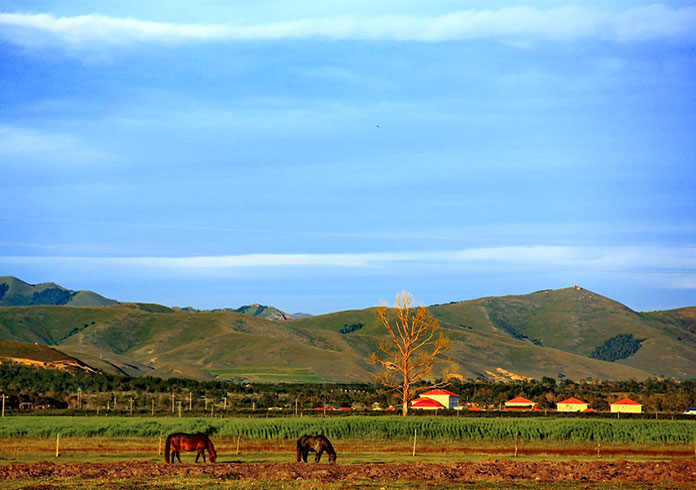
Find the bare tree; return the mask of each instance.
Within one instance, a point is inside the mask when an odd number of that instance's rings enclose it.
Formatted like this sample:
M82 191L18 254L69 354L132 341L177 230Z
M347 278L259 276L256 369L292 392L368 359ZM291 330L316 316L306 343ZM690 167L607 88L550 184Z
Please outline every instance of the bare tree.
M448 361L436 358L447 351L451 345L449 339L440 333L436 338L439 328L439 323L424 306L415 307L411 294L404 291L397 295L395 308L389 308L385 305L377 306L377 317L390 336L390 341L382 340L378 346L383 358L378 357L377 353L373 353L369 363L378 365L383 368L371 376L375 381L399 393L402 399L402 414L407 415L410 401L418 392L435 387L447 386L452 377L462 377L455 373L456 368L445 371L441 382L425 387L416 387L415 384L430 376L436 363L448 363Z

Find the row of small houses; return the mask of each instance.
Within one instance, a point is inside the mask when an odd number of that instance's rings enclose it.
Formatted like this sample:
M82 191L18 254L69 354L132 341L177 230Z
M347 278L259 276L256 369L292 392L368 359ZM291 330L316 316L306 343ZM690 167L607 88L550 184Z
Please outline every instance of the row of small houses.
M446 390L438 389L423 393L415 400L411 403L411 408L425 410L451 409L460 410L466 409L472 411L482 410L480 408L473 405L466 407L460 406L459 395ZM572 397L557 403L557 412L595 412L595 410L589 407L589 404L578 399ZM643 406L639 403L626 398L610 404L612 413L641 413ZM505 409L513 411L528 410L539 410L538 405L534 402L522 397L517 397L513 399L505 402Z

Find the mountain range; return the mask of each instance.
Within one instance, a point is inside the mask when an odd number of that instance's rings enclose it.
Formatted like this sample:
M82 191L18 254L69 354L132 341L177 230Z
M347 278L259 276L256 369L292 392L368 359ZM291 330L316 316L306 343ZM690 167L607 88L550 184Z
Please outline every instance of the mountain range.
M296 318L274 308L254 305L234 310L201 311L140 303L120 303L87 291L75 292L50 283L33 286L12 277L0 277L0 340L9 340L51 347L95 369L118 374L277 382L368 382L372 368L367 359L386 334L372 308ZM452 340L448 356L458 364L464 377L506 380L547 377L576 379L644 379L649 377L696 378L696 306L657 312L636 312L618 302L578 286L563 289L538 291L532 294L482 298L429 306L429 310L439 320L442 332Z

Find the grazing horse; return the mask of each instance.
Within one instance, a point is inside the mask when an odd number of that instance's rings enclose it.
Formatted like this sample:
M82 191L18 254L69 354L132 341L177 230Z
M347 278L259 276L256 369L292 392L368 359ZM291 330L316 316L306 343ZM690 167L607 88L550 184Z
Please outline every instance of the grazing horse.
M175 433L169 435L166 440L165 447L165 462L170 463L174 463L175 456L181 464L180 451L196 451L196 464L202 454L204 463L206 460L205 451L208 451L210 462L214 463L216 461L217 453L210 439L205 434L199 434Z
M297 462L303 461L307 462L308 453L312 451L316 453L315 460L318 463L324 451L326 451L329 456L330 463L335 464L337 455L332 445L327 438L323 435L309 436L311 435L302 435L297 442Z

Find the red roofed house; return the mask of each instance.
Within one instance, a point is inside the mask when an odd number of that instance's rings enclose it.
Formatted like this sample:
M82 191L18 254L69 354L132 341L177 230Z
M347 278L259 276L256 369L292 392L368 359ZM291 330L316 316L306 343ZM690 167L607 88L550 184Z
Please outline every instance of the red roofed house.
M538 409L537 404L530 400L526 399L522 397L517 397L505 403L505 410L533 410Z
M451 409L458 407L459 403L459 395L446 390L436 389L421 394L419 398L413 401L411 405L412 408L431 409L440 409L444 408Z
M557 403L557 412L580 412L584 411L588 409L589 404L580 400L572 397L565 400L561 401Z
M447 408L439 402L435 400L429 398L421 397L411 402L411 408L417 409L430 410L445 409L443 408Z
M610 404L612 414L621 412L626 413L642 413L642 404L638 403L627 398Z

